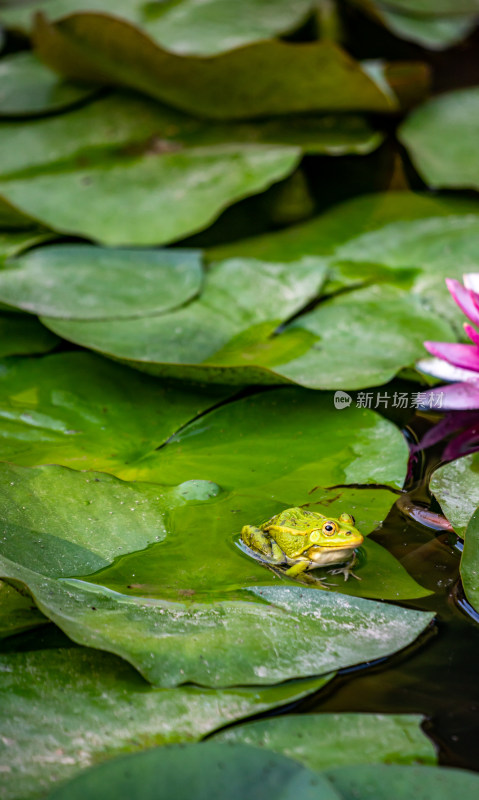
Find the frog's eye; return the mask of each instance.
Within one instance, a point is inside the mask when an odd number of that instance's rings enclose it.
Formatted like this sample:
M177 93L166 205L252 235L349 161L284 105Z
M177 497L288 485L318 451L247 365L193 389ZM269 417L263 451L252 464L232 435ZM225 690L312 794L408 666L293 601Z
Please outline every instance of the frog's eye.
M355 520L353 516L346 513L342 513L339 518L339 521L354 526L355 524Z
M336 532L337 528L336 524L332 521L329 520L324 523L322 528L323 534L327 536L331 536Z

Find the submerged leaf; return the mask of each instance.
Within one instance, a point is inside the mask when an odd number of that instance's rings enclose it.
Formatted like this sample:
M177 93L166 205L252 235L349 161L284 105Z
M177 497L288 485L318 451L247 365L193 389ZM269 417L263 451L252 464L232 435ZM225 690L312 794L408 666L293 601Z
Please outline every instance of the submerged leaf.
M392 800L401 800L413 797L417 800L429 800L433 797L437 800L449 800L453 796L459 796L464 800L474 800L479 790L479 775L464 770L439 767L407 765L392 765L361 765L336 768L323 772L344 800Z
M135 800L155 800L159 795L166 800L185 800L190 797L194 786L195 800L217 800L227 797L233 800L243 800L246 796L251 800L319 800L341 800L327 779L289 759L242 745L208 742L200 745L174 746L115 760L94 770L86 772L50 795L51 800L80 800L87 796L93 800L123 796L135 797Z
M34 317L24 314L0 313L0 358L9 356L43 354L53 350L59 342L58 337L45 327Z

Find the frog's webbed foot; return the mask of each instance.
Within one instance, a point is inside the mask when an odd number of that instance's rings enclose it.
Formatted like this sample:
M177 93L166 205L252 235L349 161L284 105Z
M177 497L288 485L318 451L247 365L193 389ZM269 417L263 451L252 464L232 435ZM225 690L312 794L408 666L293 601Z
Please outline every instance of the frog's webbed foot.
M350 576L354 577L357 580L361 582L362 578L356 575L352 570L352 568L356 562L356 555L355 554L351 560L348 563L342 567L337 568L329 570L329 574L334 575L342 574L346 583Z
M320 577L312 574L309 572L301 575L301 580L305 585L314 586L322 588L334 587L334 584L328 583L325 577Z

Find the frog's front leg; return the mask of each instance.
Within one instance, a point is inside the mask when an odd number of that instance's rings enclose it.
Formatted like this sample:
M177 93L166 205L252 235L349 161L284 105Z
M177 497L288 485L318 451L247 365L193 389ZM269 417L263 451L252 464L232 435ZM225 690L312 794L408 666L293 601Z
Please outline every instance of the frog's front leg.
M352 568L357 561L356 554L354 551L352 558L342 567L336 568L332 570L329 570L329 574L335 575L342 574L345 582L349 579L350 575L361 582L362 578L356 575L352 570Z
M259 554L268 564L279 565L284 564L285 560L285 555L277 543L267 534L258 527L246 525L242 528L241 535L242 540L251 550L255 554Z
M309 561L302 561L294 564L285 571L284 574L289 577L295 577L300 574L304 572L308 569L309 565Z

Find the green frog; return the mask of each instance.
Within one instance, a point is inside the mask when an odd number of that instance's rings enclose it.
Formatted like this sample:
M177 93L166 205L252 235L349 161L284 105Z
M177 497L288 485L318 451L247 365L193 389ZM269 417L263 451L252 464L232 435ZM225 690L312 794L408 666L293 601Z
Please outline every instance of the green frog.
M258 527L247 525L242 528L241 539L253 555L271 566L288 566L284 573L290 577L294 577L306 571L329 565L340 564L350 559L345 567L329 571L333 574L343 574L346 581L350 574L357 578L351 570L356 558L355 550L363 543L364 537L354 526L356 521L349 513L343 513L336 519L327 517L319 513L297 507L284 510Z

